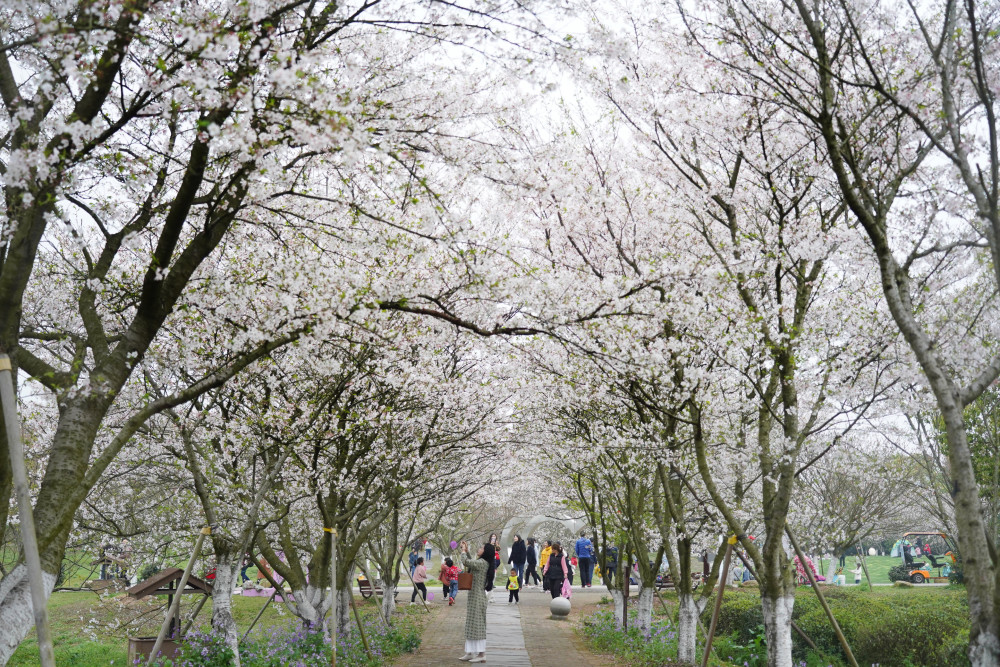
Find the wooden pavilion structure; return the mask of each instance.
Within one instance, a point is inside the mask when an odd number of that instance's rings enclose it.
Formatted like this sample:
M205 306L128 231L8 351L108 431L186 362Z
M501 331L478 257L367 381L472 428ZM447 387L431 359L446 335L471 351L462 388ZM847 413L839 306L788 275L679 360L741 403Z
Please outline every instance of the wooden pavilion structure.
M199 594L203 596L197 605L186 627L182 627L179 604L175 617L171 618L168 639L162 644L161 653L165 658L173 658L179 650L181 636L191 625L212 592L212 585L201 578L190 575L183 590L179 590L177 586L183 574L183 570L176 568L166 568L127 590L127 596L139 599L151 595L167 595L167 610L171 610L171 604L175 595ZM136 664L136 658L148 658L157 637L130 637L128 651L129 664Z

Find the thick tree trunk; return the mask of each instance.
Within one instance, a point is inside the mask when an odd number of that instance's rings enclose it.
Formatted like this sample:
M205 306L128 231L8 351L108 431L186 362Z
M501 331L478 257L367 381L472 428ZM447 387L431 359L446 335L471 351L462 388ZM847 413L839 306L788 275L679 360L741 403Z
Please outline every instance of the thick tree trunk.
M27 569L24 564L18 564L0 583L0 665L6 665L19 645L34 626L34 618ZM43 570L43 578L47 599L55 585L56 576Z
M304 587L297 587L292 589L293 603L288 606L292 613L300 619L304 625L315 627L319 629L326 611L329 607L329 594L324 590L319 589L307 583Z
M383 581L382 587L383 585L384 594L382 602L382 614L387 624L392 624L392 616L396 609L394 598L396 587L393 583Z
M768 648L767 653L768 667L792 667L792 645L791 630L792 612L794 604L794 595L787 595L775 598L762 597L762 604L766 639Z
M216 578L213 584L212 599L212 613L211 624L215 635L222 638L232 650L234 655L234 667L240 667L239 640L240 634L232 612L232 593L239 563L234 561L231 554L225 554L224 558L217 554L218 558L216 566Z
M652 632L652 617L654 597L654 589L651 587L641 587L639 591L636 619L636 626L644 637L649 638Z
M963 412L957 401L945 401L938 395L938 402L945 424L955 507L955 519L958 529L957 539L963 562L963 573L968 597L971 622L969 650L968 654L973 667L997 667L1000 663L1000 601L997 595L997 572L990 556L990 546L987 541L979 488L971 458Z
M610 592L613 603L613 613L616 630L623 630L625 626L626 614L625 601L624 592L619 588L613 588Z
M679 594L678 659L681 663L694 663L696 659L697 630L700 613L705 604L699 605L694 596L690 594Z
M840 553L834 552L830 561L827 567L826 574L826 582L833 582L837 566L838 568Z
M351 617L351 608L350 606L352 591L345 589L338 590L338 598L335 610L337 633L342 636L348 631Z

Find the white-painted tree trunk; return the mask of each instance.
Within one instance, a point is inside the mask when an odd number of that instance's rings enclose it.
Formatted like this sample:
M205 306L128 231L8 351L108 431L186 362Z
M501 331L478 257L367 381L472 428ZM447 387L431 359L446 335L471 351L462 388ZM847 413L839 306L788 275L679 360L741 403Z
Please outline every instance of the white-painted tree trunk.
M211 624L215 635L222 637L227 645L232 649L234 657L234 667L239 667L241 663L239 651L239 631L232 613L232 592L239 563L234 563L230 558L229 562L218 564L216 568L216 578L213 584L212 599L212 615Z
M639 591L636 619L636 626L644 637L649 638L652 632L652 617L654 597L654 589L651 587L641 587Z
M396 609L396 605L394 599L396 588L394 584L383 582L382 587L383 585L384 594L382 602L382 614L387 624L392 624L392 616Z
M305 624L314 626L317 630L321 630L322 620L329 609L331 602L330 595L327 589L320 589L307 583L304 588L292 589L292 595L295 601L287 607Z
M0 583L0 665L6 665L17 648L34 626L34 618L27 569L24 564L18 564ZM55 585L56 575L43 571L43 581L47 600Z
M622 630L624 625L624 613L625 609L624 604L624 595L622 591L616 588L610 591L614 606L614 616L615 626L617 630Z
M1000 664L1000 639L995 633L989 632L981 632L970 644L968 653L972 667L998 667Z
M347 589L342 589L338 591L338 598L335 612L336 614L336 622L338 635L342 635L346 633L350 624L351 612L350 604L352 592Z
M767 661L768 667L792 667L792 648L791 625L794 602L794 594L773 599L766 597L762 597L762 605L767 645Z
M699 605L694 596L689 594L680 594L679 601L678 650L678 660L683 663L694 663L696 659L697 630L699 616L705 604Z

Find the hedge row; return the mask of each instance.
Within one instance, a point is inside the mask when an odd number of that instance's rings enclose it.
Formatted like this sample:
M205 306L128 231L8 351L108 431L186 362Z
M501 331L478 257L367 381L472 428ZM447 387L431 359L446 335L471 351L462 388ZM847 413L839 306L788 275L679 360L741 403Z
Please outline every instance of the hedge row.
M883 588L870 592L853 589L829 588L823 592L852 649L859 664L926 667L964 667L969 664L966 654L968 643L968 606L964 587L952 587L945 589ZM747 643L760 633L763 623L759 594L755 591L726 592L719 619L719 632L726 634L735 633L740 642ZM811 589L799 589L793 613L794 620L825 653L843 657L842 649L822 608ZM795 633L796 649L804 654L806 646Z

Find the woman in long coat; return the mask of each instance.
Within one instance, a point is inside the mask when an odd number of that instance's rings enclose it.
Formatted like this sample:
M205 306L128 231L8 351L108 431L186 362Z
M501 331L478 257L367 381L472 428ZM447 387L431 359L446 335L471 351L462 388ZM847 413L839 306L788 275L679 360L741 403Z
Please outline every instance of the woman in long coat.
M467 543L463 541L461 545L463 565L466 571L473 573L473 579L467 600L467 612L465 626L465 654L459 659L477 664L486 662L485 656L486 640L486 620L487 600L485 590L487 575L494 562L495 554L493 546L489 544L480 547L475 558L470 555Z

